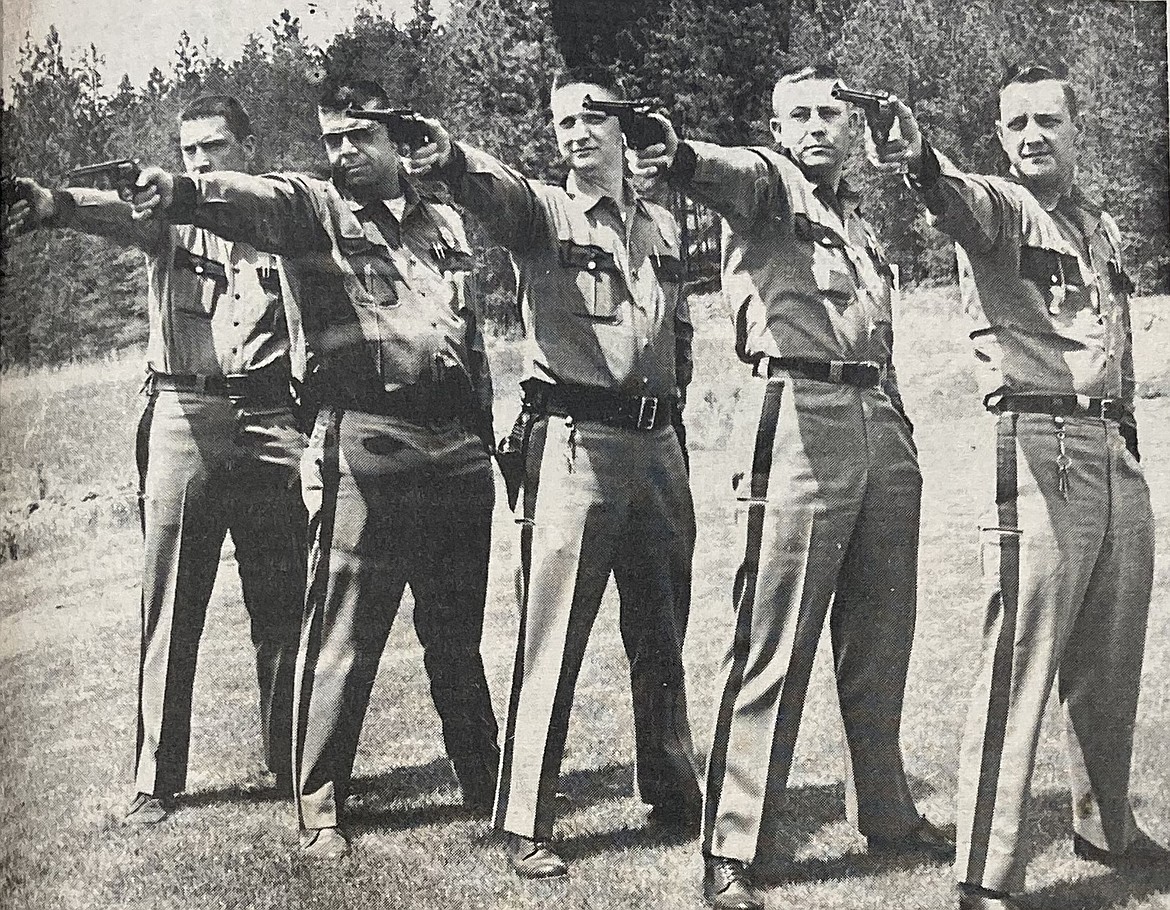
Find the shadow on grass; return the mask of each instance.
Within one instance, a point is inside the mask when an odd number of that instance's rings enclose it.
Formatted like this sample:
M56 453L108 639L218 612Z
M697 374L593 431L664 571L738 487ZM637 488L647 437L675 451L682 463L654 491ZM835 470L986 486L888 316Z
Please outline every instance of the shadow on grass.
M1158 895L1170 893L1170 869L1152 870L1140 874L1132 873L1124 874L1100 867L1104 873L1072 882L1059 882L1025 895L1026 905L1031 910L1104 910L1130 906Z

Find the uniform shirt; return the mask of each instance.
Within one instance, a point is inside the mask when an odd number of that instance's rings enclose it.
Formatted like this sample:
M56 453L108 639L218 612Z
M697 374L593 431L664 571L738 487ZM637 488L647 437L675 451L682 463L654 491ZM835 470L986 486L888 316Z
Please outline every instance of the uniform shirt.
M836 196L809 181L795 162L780 152L765 148L724 147L702 142L682 144L669 178L695 200L716 211L724 220L722 286L736 323L738 353L743 360L754 363L759 357L796 357L824 361L866 361L889 365L893 345L892 312L893 274L872 230L860 213L857 197L843 182Z
M481 408L490 409L491 389L480 326L468 303L466 284L473 263L460 216L430 192L425 196L403 178L404 198L399 202L379 200L363 205L342 196L332 183L303 175L282 174L259 177L220 171L176 183L176 200L167 216L176 221L191 221L226 237L250 240L258 248L289 256L290 267L301 287L308 347L318 367L314 380L323 401L358 406L373 393L392 392L421 383L465 377Z
M668 210L640 198L628 183L623 186L623 200L593 194L582 189L571 174L565 188L529 180L483 152L459 145L443 175L457 200L478 216L490 233L511 251L518 274L518 291L525 334L524 376L553 384L575 384L616 390L633 395L667 397L682 394L691 376L691 324L683 291L678 226Z
M1026 188L1012 179L965 174L943 156L925 146L920 177L911 182L919 188L936 226L955 239L964 309L976 324L971 334L980 368L980 387L985 403L992 407L1003 393L1069 395L1119 399L1132 410L1134 387L1129 301L1132 284L1121 267L1121 234L1112 218L1074 189L1049 213Z
M234 243L201 228L185 225L168 226L132 220L130 206L111 192L71 188L56 224L136 242L147 253L149 334L147 352L147 365L153 372L215 376L247 373L282 363L291 363L293 375L303 376L304 357L293 287L279 258L256 250L246 243Z

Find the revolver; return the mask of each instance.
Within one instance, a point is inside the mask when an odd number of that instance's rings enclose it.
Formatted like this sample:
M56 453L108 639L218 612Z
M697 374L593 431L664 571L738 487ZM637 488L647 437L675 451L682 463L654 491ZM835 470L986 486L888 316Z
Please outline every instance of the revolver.
M70 170L66 175L66 184L71 185L91 186L100 189L114 189L124 201L129 201L132 197L140 172L139 159L117 159L80 167Z
M831 94L836 99L859 106L864 110L871 132L876 142L883 143L887 141L897 116L890 101L890 94L882 91L872 92L848 89L838 83L833 88Z
M364 109L348 108L345 113L348 117L376 122L385 125L392 141L407 144L412 151L416 150L429 142L431 138L421 116L410 108L388 109Z
M655 144L666 143L666 134L663 125L651 115L654 106L648 101L596 101L586 94L581 105L586 110L601 112L618 118L622 130L630 147L636 150L641 150Z

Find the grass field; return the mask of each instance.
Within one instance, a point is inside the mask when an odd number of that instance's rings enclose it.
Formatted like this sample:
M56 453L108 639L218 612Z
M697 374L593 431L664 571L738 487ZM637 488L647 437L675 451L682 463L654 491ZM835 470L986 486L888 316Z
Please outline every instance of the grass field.
M442 750L406 603L384 657L357 763L356 792L350 805L355 850L339 866L312 866L299 860L292 807L264 790L250 649L234 559L226 549L204 639L197 685L189 792L169 822L148 833L117 825L130 782L138 641L139 543L133 501L132 458L138 364L125 361L0 380L0 509L4 549L0 586L0 906L41 910L185 910L189 908L564 908L698 908L700 861L695 843L649 834L633 791L631 718L613 592L608 592L577 691L562 788L573 800L557 831L573 869L568 880L524 884L507 871L486 823L466 819ZM904 394L915 424L925 480L918 633L906 701L903 745L919 807L937 821L952 823L958 743L982 617L974 527L992 480L987 419L979 414L952 290L915 293L901 313L897 356ZM790 882L770 892L769 908L933 910L954 905L950 869L932 863L872 858L844 820L840 728L824 642L813 677L792 777ZM693 614L685 653L697 746L706 750L720 661L731 621L729 587L735 566L725 451L731 410L744 374L731 357L727 327L714 317L701 325L689 418L698 527ZM1159 527L1157 565L1132 777L1135 806L1142 825L1162 843L1170 842L1170 445L1170 299L1142 300L1136 308L1136 356L1147 397L1139 402L1143 455ZM1061 740L1051 710L1034 780L1036 801L1028 832L1036 853L1028 875L1035 906L1044 910L1170 909L1170 874L1128 879L1072 857ZM484 656L498 713L503 713L517 622L512 576L516 560L516 527L502 509L497 516ZM512 417L516 352L501 342L492 353L500 378L499 427Z

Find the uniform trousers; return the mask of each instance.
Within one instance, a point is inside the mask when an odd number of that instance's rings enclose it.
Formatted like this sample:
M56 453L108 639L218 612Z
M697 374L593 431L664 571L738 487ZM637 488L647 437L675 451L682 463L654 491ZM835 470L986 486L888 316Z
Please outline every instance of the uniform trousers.
M256 658L262 738L268 769L282 775L290 773L293 674L304 595L306 550L305 517L296 472L305 443L289 407L261 407L200 392L153 391L139 425L137 451L145 548L135 777L137 791L165 797L185 788L191 726L192 699L198 647L226 532L232 533Z
M899 736L904 689L914 629L921 478L908 422L884 392L783 375L753 381L743 393L736 437L744 449L734 484L738 501L737 522L745 556L734 581L735 628L724 664L724 679L708 766L702 840L703 853L751 862L760 850L779 843L784 797L812 665L826 614L829 618L837 688L847 742L846 785L848 816L863 834L898 838L920 823L904 772Z
M498 763L497 729L480 650L485 604L494 489L491 465L482 441L454 417L426 423L328 407L320 413L307 449L302 474L311 535L310 578L297 665L295 754L299 822L305 830L336 826L349 786L363 721L368 708L375 677L405 586L409 583L415 601L414 622L448 754L468 805L484 810L490 806Z
M1006 414L998 416L996 506L982 522L981 556L988 600L979 673L974 685L961 753L958 798L956 875L961 882L1012 893L1023 890L1028 849L1023 834L1030 798L1030 783L1046 703L1055 679L1063 715L1075 832L1100 848L1124 853L1136 831L1128 794L1133 733L1152 583L1154 536L1149 491L1138 463L1126 447L1115 422L1088 418Z
M520 623L494 819L497 828L539 840L552 836L555 797L575 687L589 637L611 571L617 583L620 601L620 631L629 661L637 756L637 785L643 802L696 812L701 800L687 712L682 652L689 610L691 564L695 534L693 506L678 436L670 425L646 432L551 415L534 421L526 446L526 470L521 548L524 579Z

